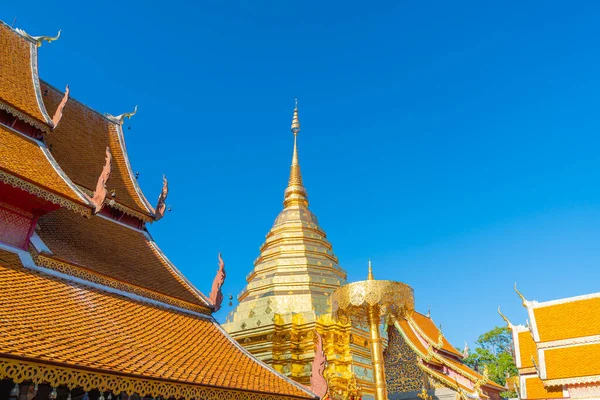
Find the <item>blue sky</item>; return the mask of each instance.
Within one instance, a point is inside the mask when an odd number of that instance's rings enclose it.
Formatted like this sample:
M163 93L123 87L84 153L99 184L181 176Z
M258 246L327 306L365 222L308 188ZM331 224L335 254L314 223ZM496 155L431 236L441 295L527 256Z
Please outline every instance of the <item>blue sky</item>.
M162 173L169 177L171 213L149 230L169 257L203 292L208 292L217 266L216 253L222 251L227 267L226 293L237 295L282 204L291 159L292 136L289 130L294 98L299 97L302 128L299 138L300 159L312 209L318 217L351 281L365 278L368 257L372 258L376 277L406 282L414 287L418 309L425 312L430 305L433 317L453 343L461 345L502 322L495 312L499 304L514 322L525 322L525 314L511 287L515 281L529 299L548 300L598 291L600 250L600 48L600 5L594 2L411 2L215 1L193 2L85 2L66 0L57 3L4 0L0 18L35 35L53 35L62 28L61 40L40 48L40 75L56 87L70 84L72 96L102 112L121 114L139 103L139 113L127 124L126 137L132 165L147 196L154 202L160 190ZM227 304L217 316L222 320L230 309Z

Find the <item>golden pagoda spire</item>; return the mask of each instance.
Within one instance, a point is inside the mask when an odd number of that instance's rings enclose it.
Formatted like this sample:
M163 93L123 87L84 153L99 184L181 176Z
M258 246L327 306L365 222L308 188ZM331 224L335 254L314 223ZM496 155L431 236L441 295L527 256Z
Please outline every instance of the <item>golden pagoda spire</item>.
M285 191L284 207L293 206L301 206L308 207L307 193L303 185L301 173L298 156L297 143L297 135L300 131L300 124L298 114L298 110L297 99L296 101L292 121L291 130L294 135L294 144L292 161L288 186Z
M369 259L368 262L368 280L374 280L374 276L372 270L372 266L371 259Z

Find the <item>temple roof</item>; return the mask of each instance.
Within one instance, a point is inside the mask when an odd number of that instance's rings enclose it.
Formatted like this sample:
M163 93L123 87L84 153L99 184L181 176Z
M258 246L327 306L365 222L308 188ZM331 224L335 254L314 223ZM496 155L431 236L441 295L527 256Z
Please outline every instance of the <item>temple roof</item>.
M44 144L34 139L19 133L5 126L0 124L0 180L14 187L27 191L56 204L60 204L65 207L90 216L92 208L90 201L70 180L62 171Z
M578 378L579 383L592 382L596 382L600 381L600 343L581 345L562 347L550 348L542 350L543 358L541 365L541 378L545 380L550 384L558 384L560 380L569 380L574 378Z
M37 44L19 34L0 20L0 60L2 60L2 68L0 68L0 108L18 117L31 125L46 131L52 126L52 122L46 111L40 95L37 65Z
M0 328L0 357L16 357L20 359L116 374L122 374L176 383L206 386L274 394L299 398L315 398L309 391L283 377L249 355L227 335L211 317L191 312L183 312L150 304L56 276L50 276L34 265L26 252L15 254L0 248L0 290L3 300L0 304L1 321Z
M522 376L520 380L520 397L527 399L551 399L568 397L565 396L561 387L546 388L540 378L536 375L531 375L529 376Z
M43 216L39 220L37 233L49 250L40 250L40 255L52 260L79 267L79 269L69 269L63 265L62 270L68 269L69 274L81 274L81 268L87 272L84 278L102 282L110 280L129 285L124 289L130 292L134 288L140 288L145 296L152 294L159 294L182 301L181 307L199 306L209 313L210 304L201 293L190 284L168 260L147 233L118 223L101 216L90 218L83 218L61 209ZM57 263L45 262L50 268Z
M523 330L518 330L514 333L513 338L517 359L516 357L516 365L519 369L530 368L534 368L534 363L538 366L538 358L536 346L530 331L523 327Z
M394 326L400 332L407 343L415 352L421 361L429 365L443 365L458 374L469 380L474 387L479 382L483 382L483 385L501 391L506 389L461 362L462 354L452 346L446 339L430 318L420 313L414 311L410 314L396 320ZM425 372L429 373L429 370L436 372L436 369L424 368ZM470 391L474 388L461 387Z
M600 334L600 293L593 294L562 299L548 302L528 302L527 306L533 315L532 321L532 325L534 336L540 342L545 342L569 339L578 338Z
M553 387L560 388L564 385L574 385L600 382L600 293L573 297L544 302L530 301L517 291L531 321L531 327L527 328L521 325L513 325L506 317L501 314L512 331L515 344L516 363L521 377L521 385L526 384L532 386L532 390L520 388L527 391L527 398L538 398L529 396L531 390L535 391L538 383L547 389ZM562 397L562 389L560 390L561 396L553 389L554 397ZM543 391L534 396L544 396ZM524 382L525 377L528 381Z
M439 329L435 324L432 319L418 312L414 311L411 315L411 320L416 324L417 328L421 330L424 334L427 340L433 343L437 344L441 336L442 342L441 349L458 357L462 358L462 353L452 346Z
M111 121L102 115L70 97L63 111L63 116L60 123L52 133L46 136L47 145L52 148L52 154L62 168L76 184L90 192L95 189L98 177L104 163L105 149L109 146L112 156L112 170L110 178L107 183L108 192L114 191L115 197L108 200L115 200L110 206L149 222L154 220L154 210L139 187L130 166L126 151L122 126ZM54 112L64 95L61 91L42 81L43 100L49 110Z

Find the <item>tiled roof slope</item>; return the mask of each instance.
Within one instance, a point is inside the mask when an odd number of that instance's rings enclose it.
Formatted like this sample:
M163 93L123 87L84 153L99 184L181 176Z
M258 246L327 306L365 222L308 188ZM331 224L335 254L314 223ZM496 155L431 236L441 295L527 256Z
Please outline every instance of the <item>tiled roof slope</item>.
M521 368L530 368L534 367L534 363L539 366L538 360L537 349L534 341L530 331L528 330L523 330L514 333L517 335L517 343L514 344L518 347L519 362L518 367Z
M145 198L138 186L128 164L125 145L121 127L70 97L63 111L63 117L54 131L45 138L52 150L52 154L62 168L75 183L90 191L95 190L99 174L105 162L105 149L109 146L112 156L112 170L110 178L107 183L107 190L114 190L116 195L114 201L125 207L125 211L148 221L153 221L154 211ZM63 96L61 91L42 81L43 100L48 110L55 111Z
M520 390L523 392L523 388L526 393L521 393L524 398L529 399L549 399L564 398L562 387L553 387L549 388L545 387L543 383L537 375L532 376L524 377L524 387Z
M430 340L435 343L437 343L440 335L440 331L434 323L432 319L418 312L414 311L411 315L412 319L419 327L427 337ZM450 353L459 357L462 357L462 353L460 352L450 344L446 338L442 334L442 349Z
M534 326L538 333L540 342L545 342L557 340L570 339L600 334L600 293L592 295L565 299L561 300L535 304L530 305L533 311L535 322Z
M162 254L154 242L143 232L122 225L102 217L82 218L72 213L60 209L40 217L38 223L39 227L38 232L39 236L52 253L52 258L76 265L115 280L124 282L194 304L208 307L208 303L202 295L177 272L175 268Z
M0 174L0 179L13 186L39 194L31 185L53 194L49 197L43 196L56 203L55 195L86 208L91 212L91 206L84 196L68 179L60 173L57 164L53 165L54 160L43 144L31 138L25 136L5 126L0 124L0 171L6 174ZM18 178L18 181L5 175Z
M546 380L553 380L571 378L575 378L594 377L593 381L598 381L600 377L600 343L581 345L553 348L543 350L544 357L545 377Z
M37 74L37 46L20 35L0 20L0 61L3 65L0 69L0 108L18 116L31 124L40 128L44 128L50 126L43 104L38 103L39 91L35 85L39 85Z
M213 320L154 306L19 267L14 256L0 249L0 291L2 298L0 305L0 355L32 359L38 362L51 362L75 368L83 368L179 382L197 385L204 385L306 398L312 398L309 392L301 389L243 352L218 326Z

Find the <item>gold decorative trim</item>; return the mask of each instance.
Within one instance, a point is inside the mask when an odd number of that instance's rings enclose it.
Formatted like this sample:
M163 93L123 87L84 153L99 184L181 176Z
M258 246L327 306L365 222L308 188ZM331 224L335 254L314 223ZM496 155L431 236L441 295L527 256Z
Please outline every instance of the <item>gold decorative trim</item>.
M572 384L586 384L591 383L600 382L600 375L594 375L592 376L577 377L569 378L554 379L546 380L542 380L543 384L547 387L552 386L556 386Z
M38 129L46 133L50 133L50 128L46 125L33 118L26 114L16 109L5 103L0 101L0 109L5 111L10 114L20 119Z
M15 188L20 189L57 205L75 212L85 217L89 217L93 214L91 209L73 202L39 187L31 183L16 177L3 171L0 171L0 181L1 181Z
M431 345L435 348L438 349L442 349L443 345L443 341L438 338L438 342L433 341L432 339L428 337L416 322L415 322L411 316L407 314L406 319L416 332L421 336Z
M394 325L396 329L397 329L411 349L418 355L420 356L420 358L428 362L431 362L433 358L432 351L427 354L422 353L412 342L406 335L399 325L398 321L394 318Z
M211 311L209 308L196 305L139 287L109 278L100 274L97 274L79 267L39 254L35 249L31 247L30 253L36 265L48 268L72 276L83 279L90 282L99 284L116 289L142 296L154 300L160 301L171 305L205 314L210 317Z
M104 204L112 208L122 212L126 214L147 222L153 222L155 219L143 213L134 210L126 206L121 204L113 199L107 197L104 202ZM94 193L90 190L80 185L76 185L81 191L92 197Z
M459 392L459 388L457 384L449 379L442 379L441 376L443 376L425 365L421 359L417 363L419 367L424 372L431 378L440 382L445 386L450 388L458 392Z
M289 398L296 398L300 399L305 397L246 391L166 381L159 378L151 379L117 375L93 371L89 371L12 359L0 358L0 379L10 378L16 383L21 383L25 381L31 381L37 384L45 383L53 387L64 385L71 389L80 387L87 392L97 388L100 392L111 392L115 394L125 393L130 396L134 394L146 396L181 399L226 400L277 400Z

